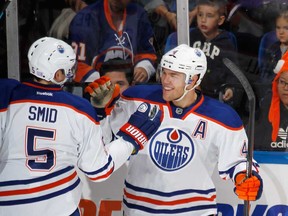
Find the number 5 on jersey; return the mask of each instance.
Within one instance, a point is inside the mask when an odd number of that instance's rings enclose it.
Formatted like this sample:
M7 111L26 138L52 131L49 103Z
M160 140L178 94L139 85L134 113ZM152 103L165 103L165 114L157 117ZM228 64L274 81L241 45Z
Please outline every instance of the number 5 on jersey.
M48 147L38 147L41 145L38 145L49 141L54 141L56 136L56 130L54 129L41 128L33 127L27 127L26 130L26 152L25 150L26 156L26 166L32 171L47 171L47 172L53 169L56 163L56 152L55 150Z

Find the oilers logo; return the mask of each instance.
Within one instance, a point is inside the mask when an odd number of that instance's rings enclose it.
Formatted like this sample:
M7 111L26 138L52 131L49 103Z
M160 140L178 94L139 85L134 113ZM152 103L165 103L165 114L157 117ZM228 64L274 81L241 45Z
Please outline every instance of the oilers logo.
M194 155L195 149L194 143L188 134L181 130L172 128L166 128L157 132L153 137L150 142L149 148L151 160L161 169L167 171L174 171L182 168L186 166L190 162Z
M195 52L195 54L199 57L201 57L201 53L196 47Z
M62 54L65 52L63 51L65 51L63 46L62 45L58 45L57 48L58 52Z

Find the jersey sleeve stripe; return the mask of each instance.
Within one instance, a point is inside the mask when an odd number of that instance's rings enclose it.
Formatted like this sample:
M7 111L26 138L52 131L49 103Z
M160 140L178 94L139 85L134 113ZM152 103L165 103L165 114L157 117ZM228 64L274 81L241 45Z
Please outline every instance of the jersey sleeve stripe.
M81 169L81 171L85 173L89 178L90 180L95 181L103 181L103 180L108 178L113 172L114 168L114 163L111 156L109 156L108 159L107 163L104 166L97 170L96 171L88 172Z
M113 172L114 168L113 166L106 174L93 178L89 178L90 180L95 181L101 181L108 178Z
M81 171L85 173L87 175L96 175L101 173L109 168L109 166L110 166L112 165L113 167L112 158L113 157L109 156L108 161L103 167L95 171L89 172L82 170Z
M75 74L74 81L77 82L81 83L86 81L90 75L93 75L91 74L96 73L95 69L94 69L89 65L87 65L87 64L83 62L79 62L78 65L77 73Z

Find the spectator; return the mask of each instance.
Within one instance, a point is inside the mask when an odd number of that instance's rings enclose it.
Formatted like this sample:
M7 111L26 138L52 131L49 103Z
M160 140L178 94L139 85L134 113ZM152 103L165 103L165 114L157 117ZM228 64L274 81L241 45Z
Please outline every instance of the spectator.
M105 146L102 140L102 132L94 108L84 99L61 90L61 86L65 81L73 76L76 62L76 56L71 46L60 40L46 37L36 41L31 45L28 54L30 73L34 76L33 81L21 83L15 80L1 79L0 84L0 172L1 176L0 185L1 196L0 197L0 215L47 216L53 215L57 216L64 215L80 216L78 206L81 196L81 181L77 173L76 167L83 171L90 180L97 182L105 180L126 161L129 156L142 148L146 141L159 126L160 122L160 112L149 118L147 112L150 110L148 104L142 104L146 109L135 112L127 123L128 126L137 128L137 137L129 133L122 133L121 138L110 143L109 147Z
M259 120L256 125L255 134L255 150L272 151L288 151L288 51L283 56L281 60L279 60L274 71L276 75L272 83L272 98L270 93L264 98L261 111Z
M286 52L288 48L288 8L281 10L276 18L276 34L278 41L277 41L271 45L268 49L264 51L265 53L263 54L264 58L262 62L264 66L260 67L260 82L263 83L271 83L271 82L275 76L274 72L273 74L273 69L274 69L277 63Z
M172 31L177 29L177 18L176 14L177 10L177 5L176 0L139 0L136 2L140 2L145 8L149 13L153 13L153 12L159 15L165 19L168 24L169 24ZM191 24L196 14L195 2L190 0L189 3L189 23Z
M244 180L246 165L246 155L244 150L247 149L247 137L241 120L235 111L229 106L204 95L197 88L205 74L207 66L206 57L200 49L192 48L187 45L181 44L164 55L161 61L161 85L143 85L133 86L124 91L122 96L110 115L100 124L107 131L112 130L115 135L123 121L128 118L138 105L144 101L158 105L163 112L162 123L159 129L137 157L131 156L129 161L128 174L126 179L123 199L124 215L129 216L141 215L146 216L154 214L163 216L174 215L217 215L216 190L211 178L215 166L217 166L221 178L234 180L236 187L236 193L240 199L249 200L255 200L261 196L261 177L256 173L257 167L253 168L253 177ZM111 125L106 129L107 124Z
M62 9L61 13L54 21L48 33L48 36L60 39L65 41L68 42L69 34L69 27L72 20L78 11L82 9L87 6L86 2L81 0L65 0L66 3L69 7Z
M165 44L167 38L169 34L177 29L177 14L176 16L177 9L177 5L176 0L133 0L136 2L140 3L148 13L154 32L154 37L155 41L154 42L157 53L160 58L162 57ZM189 23L191 26L193 22L196 15L195 0L189 0Z
M201 83L201 88L203 93L214 98L219 98L220 87L224 84L228 84L232 85L238 82L236 78L224 65L222 59L226 57L228 58L237 64L237 46L232 33L226 31L219 28L224 22L226 14L226 0L199 0L197 3L197 28L190 30L190 46L201 49L207 57L207 72ZM232 103L232 97L233 99L235 89L231 87L226 87L223 96L220 100ZM238 99L238 96L233 102L236 103Z
M133 66L131 60L125 60L118 58L114 59L111 59L101 65L100 71L100 76L105 76L109 77L113 85L118 84L120 88L120 91L121 95L124 90L125 90L131 85L133 77Z
M74 48L78 55L79 64L75 79L78 82L92 81L99 77L99 70L102 63L112 58L120 57L125 60L130 58L134 65L133 83L146 82L155 74L155 69L154 64L156 60L156 56L153 44L153 31L146 12L142 7L134 3L130 3L130 0L104 0L88 6L77 13L70 26L70 39Z

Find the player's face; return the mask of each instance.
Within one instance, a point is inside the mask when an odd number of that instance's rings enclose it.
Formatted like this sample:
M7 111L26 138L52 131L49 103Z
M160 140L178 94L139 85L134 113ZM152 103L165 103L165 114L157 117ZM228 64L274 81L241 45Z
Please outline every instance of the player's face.
M288 45L288 20L282 17L281 17L276 20L276 33L278 40L279 38L280 43L287 45Z
M131 1L132 0L109 0L109 2L111 9L113 9L114 12L121 11L123 11L126 7Z
M176 100L182 96L184 92L185 84L185 74L177 72L172 70L166 69L164 68L162 72L161 79L163 94L163 99L166 101L172 101Z
M220 16L218 9L218 8L207 5L199 5L197 9L198 9L197 16L197 23L198 27L202 33L207 38L214 38L218 33L218 26L223 24L225 18L224 16Z
M114 71L110 72L104 73L106 74L104 75L109 77L113 85L118 84L120 87L120 94L129 87L129 83L125 75L125 72Z
M286 107L288 108L288 71L284 71L286 72L282 72L279 78L278 83L278 87L277 85L278 91L278 92L280 99L285 106Z

